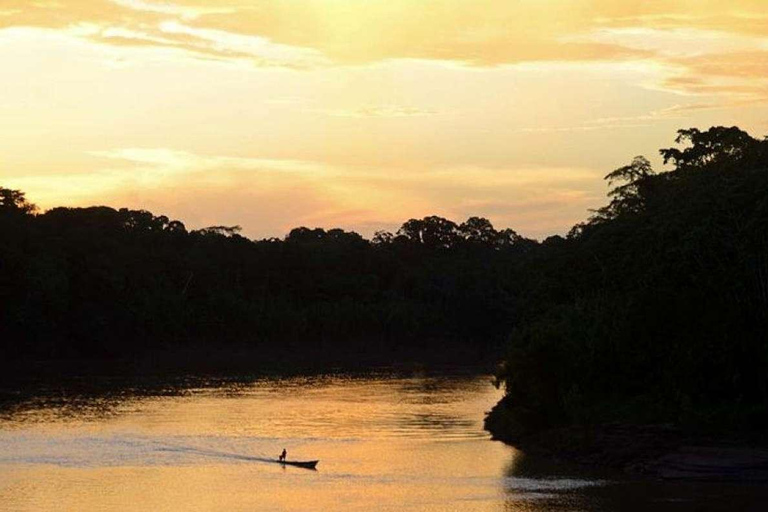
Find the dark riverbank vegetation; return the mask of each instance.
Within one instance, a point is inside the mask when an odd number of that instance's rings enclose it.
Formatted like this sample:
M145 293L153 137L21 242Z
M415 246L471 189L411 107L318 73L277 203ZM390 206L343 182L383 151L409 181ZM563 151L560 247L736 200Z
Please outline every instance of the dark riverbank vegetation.
M42 213L19 191L0 188L0 355L4 360L131 359L139 357L204 359L212 362L233 357L264 363L283 358L299 364L312 360L369 363L395 357L407 359L481 361L494 357L514 324L521 260L539 245L509 229L497 231L486 219L471 218L460 225L439 217L408 220L396 233L380 232L371 240L341 229L295 228L283 239L250 240L238 234L239 227L218 226L188 231L181 222L143 211L102 207L52 209Z
M656 173L642 156L605 177L612 187L608 205L593 212L590 219L574 227L567 236L536 251L526 264L523 302L529 315L518 320L497 378L506 387L505 397L489 416L485 425L498 437L514 443L540 446L550 441L536 436L547 429L553 432L576 426L618 424L663 424L704 435L762 435L768 428L768 141L753 138L737 128L714 127L706 131L680 130L676 148L660 150L671 171ZM671 431L668 441L681 443L680 432Z
M102 207L37 210L20 191L0 188L0 356L5 361L92 358L114 360L186 350L208 354L259 354L266 360L281 352L291 357L360 358L373 354L459 354L463 357L504 357L497 377L507 392L486 425L498 437L515 442L541 430L615 422L668 424L716 430L760 432L768 423L768 144L734 127L679 131L678 147L660 151L672 170L657 172L641 157L607 175L610 201L567 234L536 242L475 216L460 224L436 216L409 220L395 233L379 232L370 240L342 229L296 228L283 239L248 240L235 225L189 230L180 222L144 211Z

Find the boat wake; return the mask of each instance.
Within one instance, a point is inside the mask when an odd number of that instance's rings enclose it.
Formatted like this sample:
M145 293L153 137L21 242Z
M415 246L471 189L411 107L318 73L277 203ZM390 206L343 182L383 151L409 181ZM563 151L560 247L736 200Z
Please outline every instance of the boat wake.
M274 458L269 458L265 456L254 456L208 449L199 448L191 446L162 446L157 448L158 451L173 452L197 455L227 459L236 460L256 462L276 462Z
M260 456L251 456L234 453L222 452L221 451L184 446L173 446L169 447L159 448L160 451L169 451L185 453L189 453L206 456L255 462L276 463L285 466L292 466L315 470L318 460L310 461L282 461Z
M296 446L302 441L285 439L206 436L156 437L134 436L78 436L64 435L54 436L15 432L0 432L0 464L46 464L64 467L112 467L128 465L151 466L187 466L199 464L206 460L218 460L227 463L278 463L276 448L273 456L269 450L274 447L287 445Z

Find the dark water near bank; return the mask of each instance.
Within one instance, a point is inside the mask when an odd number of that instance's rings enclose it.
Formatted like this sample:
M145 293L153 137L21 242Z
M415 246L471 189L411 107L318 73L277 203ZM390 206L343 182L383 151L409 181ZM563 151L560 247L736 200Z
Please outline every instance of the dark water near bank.
M751 485L720 485L628 480L620 475L597 473L532 460L514 449L492 441L482 429L483 414L501 397L487 376L454 372L424 373L378 371L367 373L340 373L310 376L141 378L87 377L44 382L10 383L4 386L0 411L0 509L4 511L79 510L126 511L256 511L263 510L466 511L767 510L768 488ZM285 446L291 459L321 459L317 472L267 463Z

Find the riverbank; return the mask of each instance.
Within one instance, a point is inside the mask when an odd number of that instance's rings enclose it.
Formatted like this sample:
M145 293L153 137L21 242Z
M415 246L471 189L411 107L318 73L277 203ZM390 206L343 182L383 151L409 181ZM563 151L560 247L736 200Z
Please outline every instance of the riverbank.
M502 401L486 416L485 427L495 439L504 442L532 455L588 466L609 468L630 474L665 479L726 482L768 482L768 444L751 440L710 437L690 433L670 425L626 424L617 423L585 426L581 425L545 429L525 433Z
M391 346L379 339L343 343L339 348L320 344L308 347L298 343L288 343L278 346L250 346L246 344L223 347L194 344L183 346L164 346L134 354L96 357L23 358L0 360L0 372L5 378L43 373L68 374L120 373L142 375L229 373L277 373L281 374L383 367L421 367L433 369L463 367L482 368L487 372L491 371L498 357L496 352L469 343L429 340L408 346Z
M127 389L139 395L159 395L189 388L202 388L223 383L251 382L256 378L345 374L366 376L375 375L489 375L492 364L475 352L448 349L436 354L416 348L409 350L350 352L346 354L281 350L257 350L247 347L233 347L229 350L209 349L200 346L196 349L171 347L131 357L92 359L81 358L61 359L0 361L0 412L34 396L53 396L58 400L73 395L91 396L121 394Z

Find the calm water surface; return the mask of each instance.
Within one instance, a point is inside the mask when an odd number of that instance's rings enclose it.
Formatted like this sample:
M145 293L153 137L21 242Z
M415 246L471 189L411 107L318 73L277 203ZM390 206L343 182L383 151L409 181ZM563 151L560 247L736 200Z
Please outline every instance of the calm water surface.
M77 379L52 387L39 386L33 393L16 397L0 409L0 510L7 511L303 511L307 510L424 511L741 510L768 510L762 487L730 485L724 486L628 481L620 477L538 464L512 448L490 440L482 428L483 414L501 397L486 375L436 375L377 372L368 374L340 374L294 377L226 378L139 382L123 379ZM285 447L291 459L321 459L317 472L265 462Z

